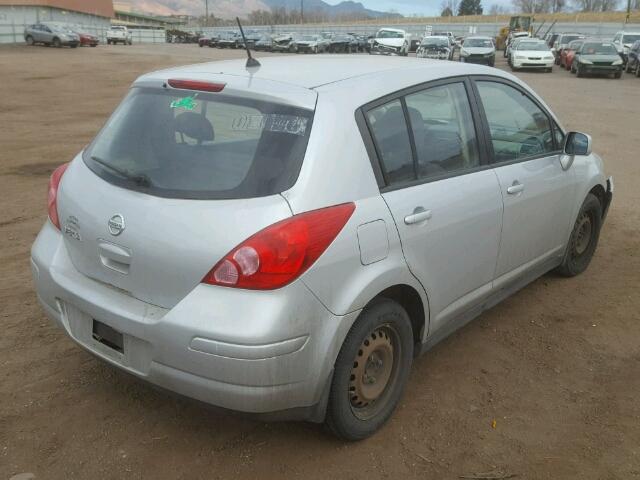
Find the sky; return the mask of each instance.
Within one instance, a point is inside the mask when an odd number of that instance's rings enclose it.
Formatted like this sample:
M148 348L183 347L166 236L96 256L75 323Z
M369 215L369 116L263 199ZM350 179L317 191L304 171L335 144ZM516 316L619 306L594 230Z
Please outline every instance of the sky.
M360 2L367 8L382 11L388 11L392 9L404 15L420 14L426 16L436 16L441 13L441 9L442 0L354 0ZM483 7L488 10L490 5L495 4L506 6L511 6L510 0L482 0ZM340 3L341 0L325 0L327 3L334 4Z

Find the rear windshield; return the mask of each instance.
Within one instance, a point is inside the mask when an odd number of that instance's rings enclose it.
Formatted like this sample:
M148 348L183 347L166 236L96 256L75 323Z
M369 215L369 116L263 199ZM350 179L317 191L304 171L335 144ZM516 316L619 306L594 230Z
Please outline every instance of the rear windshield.
M198 199L229 199L250 198L277 194L293 186L299 174L310 132L312 119L312 111L272 103L206 93L163 89L133 88L84 154L84 160L88 167L103 179L123 187L163 197Z

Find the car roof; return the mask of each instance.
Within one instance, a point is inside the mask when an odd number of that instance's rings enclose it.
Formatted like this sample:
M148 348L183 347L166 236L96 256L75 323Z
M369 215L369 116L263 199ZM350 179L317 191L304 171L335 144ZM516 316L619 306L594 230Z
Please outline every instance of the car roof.
M465 38L465 40L474 39L489 40L493 40L493 38L488 36L481 36L477 35L479 36L469 36Z
M357 107L399 90L436 80L468 75L481 75L507 78L522 84L515 76L501 70L473 64L401 57L379 56L328 55L324 56L274 56L259 58L262 66L249 70L245 67L246 60L231 60L192 65L152 72L137 79L134 86L162 86L171 78L226 83L230 95L241 90L243 96L272 100L312 109L320 92L327 102L336 102L344 106Z
M355 57L351 55L307 56L293 58L289 56L272 56L259 59L261 66L253 72L249 73L246 67L246 59L237 59L190 65L153 72L143 77L147 79L158 78L165 79L174 76L178 78L184 78L191 74L195 74L199 76L203 74L240 76L279 82L310 89L324 85L343 81L351 78L377 74L383 72L397 71L413 68L426 62L398 57L376 56L363 56ZM434 70L438 69L439 62L429 67Z
M382 31L382 30L386 31L390 31L402 33L405 33L405 31L401 29L392 28L386 27L382 27L384 28L381 28L377 31Z

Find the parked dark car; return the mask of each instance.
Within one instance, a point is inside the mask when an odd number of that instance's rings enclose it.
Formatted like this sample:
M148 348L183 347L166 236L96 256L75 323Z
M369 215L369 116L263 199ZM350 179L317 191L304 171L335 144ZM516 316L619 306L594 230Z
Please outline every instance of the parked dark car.
M263 34L253 45L254 50L259 51L272 51L273 45L273 39L271 35Z
M613 74L615 78L621 78L623 62L619 55L617 50L612 42L593 41L585 41L575 54L571 69L571 73L576 73L579 78L587 74L600 74L609 75Z
M241 40L240 34L236 32L222 32L219 37L216 43L217 48L238 48L239 44L240 44Z
M355 50L354 41L353 37L349 35L341 34L334 34L330 40L328 51L332 53L350 53Z
M50 45L57 47L68 46L72 48L78 47L80 43L80 39L78 35L70 30L69 28L62 25L38 23L25 28L24 33L25 42L29 45L33 45L38 43L46 45Z
M636 40L631 46L629 50L625 70L628 73L635 73L636 76L640 77L640 40Z
M355 39L356 51L361 52L365 52L367 47L367 37L363 35L359 35L354 33L349 33L349 35L350 35Z

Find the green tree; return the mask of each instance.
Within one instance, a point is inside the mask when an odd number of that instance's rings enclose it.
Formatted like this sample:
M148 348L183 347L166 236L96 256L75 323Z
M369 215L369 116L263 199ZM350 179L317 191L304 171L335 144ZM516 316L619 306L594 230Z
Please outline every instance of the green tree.
M453 16L453 13L450 7L447 6L442 10L441 15L443 17L448 17Z
M459 16L472 15L482 15L483 11L483 8L481 4L481 0L462 0L459 5L458 14Z

